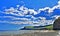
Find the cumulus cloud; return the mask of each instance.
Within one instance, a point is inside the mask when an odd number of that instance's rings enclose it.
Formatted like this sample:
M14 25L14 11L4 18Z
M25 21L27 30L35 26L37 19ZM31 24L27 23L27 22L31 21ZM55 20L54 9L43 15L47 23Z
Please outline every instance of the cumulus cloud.
M41 8L37 11L33 10L35 9L30 9L26 7L22 6L21 7L18 5L17 4L17 8L11 7L9 9L5 9L5 13L4 11L5 14L10 14L15 16L19 16L20 17L20 16L24 17L24 18L21 18L10 16L3 16L6 18L10 18L12 21L11 21L3 20L5 21L0 20L1 23L5 23L18 24L32 24L36 25L34 24L44 25L53 24L54 20L46 20L46 17L35 17L32 15L37 15L38 14L42 11L44 11L48 10L48 13L50 13L54 11L56 9L60 9L60 1L57 2L59 3L55 6L51 8L49 7ZM52 17L55 17L57 19L59 17L60 17L60 16L57 16L58 15ZM25 18L25 17L31 17L29 18ZM21 21L17 21L18 20L23 20ZM15 21L12 20L17 20ZM37 21L37 19L38 19L38 20Z
M12 7L8 8L10 9L5 9L5 11L7 14L11 14L19 16L23 16L29 13L29 15L34 14L32 15L37 15L38 14L42 11L44 11L48 10L48 13L50 13L54 11L56 9L60 9L60 1L58 1L57 5L56 5L51 8L49 7L41 8L37 11L33 10L35 9L30 9L26 7L22 6L20 8L18 4L17 7L17 8ZM19 8L19 10L17 9L18 8Z
M5 12L6 14L12 14L12 15L23 16L29 13L30 15L33 14L33 15L39 14L34 9L29 9L23 6L21 6L20 8L19 5L16 6L19 7L19 10L13 7L10 7L10 9L5 9ZM20 11L19 11L20 10Z
M48 10L48 14L49 13L53 12L55 9L60 9L60 0L59 0L57 5L52 7L53 8L48 7L42 8L40 8L38 12L44 11Z
M39 13L32 9L29 9L30 14L34 14L35 15Z

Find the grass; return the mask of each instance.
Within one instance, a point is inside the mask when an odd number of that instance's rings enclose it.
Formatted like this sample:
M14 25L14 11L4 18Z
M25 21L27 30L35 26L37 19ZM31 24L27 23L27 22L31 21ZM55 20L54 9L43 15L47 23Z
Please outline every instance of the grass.
M53 25L49 25L51 26L45 26L46 29L51 30L53 29Z
M53 29L53 25L46 25L48 26L44 26L44 28L41 29L47 28L45 29L49 30L52 30ZM41 27L35 28L33 27L35 26L27 26L24 28L29 29L34 29L38 30L39 29L40 31Z

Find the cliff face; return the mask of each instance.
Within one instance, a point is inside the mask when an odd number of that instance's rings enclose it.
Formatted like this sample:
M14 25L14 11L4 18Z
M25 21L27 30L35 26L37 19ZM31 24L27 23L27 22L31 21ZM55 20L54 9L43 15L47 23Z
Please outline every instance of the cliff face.
M54 21L53 26L53 30L60 30L60 17Z

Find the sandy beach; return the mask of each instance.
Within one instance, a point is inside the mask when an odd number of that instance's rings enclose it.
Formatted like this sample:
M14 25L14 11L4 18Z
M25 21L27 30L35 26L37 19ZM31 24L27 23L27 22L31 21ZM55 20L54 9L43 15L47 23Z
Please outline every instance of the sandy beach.
M54 31L50 30L51 31L45 30L22 30L20 31L8 31L2 32L1 30L0 35L1 36L57 36L58 35L58 31Z

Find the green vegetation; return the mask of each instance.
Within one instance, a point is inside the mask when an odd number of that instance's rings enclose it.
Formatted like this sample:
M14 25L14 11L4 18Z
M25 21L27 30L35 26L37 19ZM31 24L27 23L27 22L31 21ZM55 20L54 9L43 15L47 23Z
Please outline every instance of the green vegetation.
M48 30L52 30L53 29L53 25L47 25L42 27L40 26L25 26L25 30L26 29L38 30L42 29L43 30L47 29Z
M49 30L52 30L53 29L53 25L48 26L44 27Z

